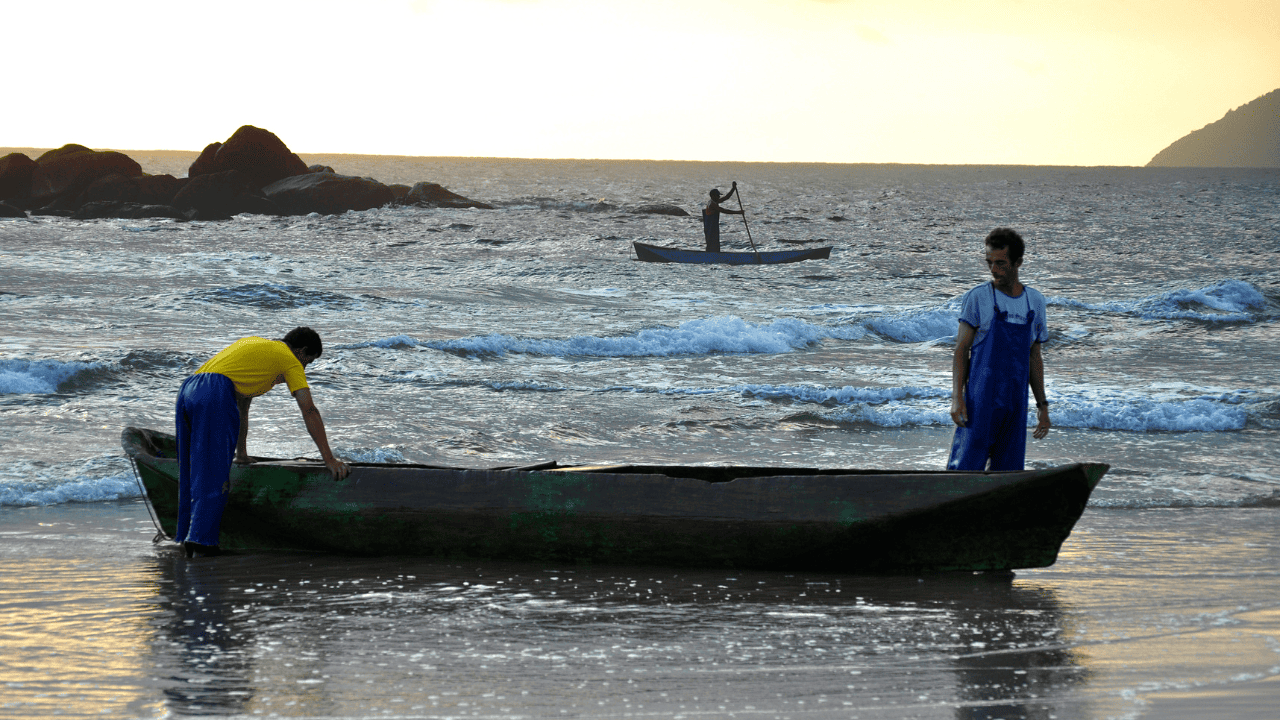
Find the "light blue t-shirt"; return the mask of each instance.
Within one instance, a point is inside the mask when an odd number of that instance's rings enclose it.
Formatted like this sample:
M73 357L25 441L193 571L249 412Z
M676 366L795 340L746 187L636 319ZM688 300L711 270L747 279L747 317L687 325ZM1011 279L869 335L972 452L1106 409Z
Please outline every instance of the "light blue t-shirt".
M1029 310L1035 310L1035 325L1033 329L1033 339L1042 343L1048 340L1045 297L1038 291L1024 284L1021 296L1014 298L1007 295L994 287L992 283L985 283L970 290L964 295L959 319L977 329L973 344L977 345L985 336L989 330L995 315L992 299L993 292L1000 309L1008 313L1008 321L1015 324L1026 324Z

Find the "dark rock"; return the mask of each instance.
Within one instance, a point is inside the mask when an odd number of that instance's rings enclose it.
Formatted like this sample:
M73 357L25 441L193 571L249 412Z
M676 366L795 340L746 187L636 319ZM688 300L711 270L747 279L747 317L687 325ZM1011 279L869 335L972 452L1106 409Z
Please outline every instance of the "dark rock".
M85 203L90 203L106 201L133 201L137 199L138 193L138 186L134 179L117 173L113 173L99 178L88 185L78 199Z
M688 217L689 213L684 209L678 206L669 204L646 204L634 208L631 212L637 214L652 214L674 216Z
M392 190L395 201L402 201L407 196L411 189L408 185L400 184L389 184L388 187Z
M471 200L447 190L437 183L417 182L403 199L403 203L426 207L469 208L494 209L488 204Z
M31 211L31 215L45 215L69 217L83 204L78 200L79 195L68 195L66 196L58 197L47 203L34 205Z
M164 204L149 204L137 203L121 210L119 217L132 219L149 218L169 218L177 220L185 219L185 214L173 206Z
M180 179L168 174L161 175L147 175L136 179L138 189L137 202L146 205L170 205L176 195L186 183L187 179Z
M0 158L0 200L27 197L30 193L32 175L36 167L36 162L24 154L20 153L12 153Z
M93 200L84 204L72 213L71 217L78 219L91 219L115 217L115 209L125 204L124 202L109 200Z
M249 125L241 126L225 143L211 143L188 169L188 177L193 178L235 170L241 173L249 187L256 190L281 179L310 172L306 164L275 135L269 131Z
M148 205L168 205L185 182L170 175L131 177L117 173L113 173L94 180L81 193L75 194L68 193L59 198L59 208L74 208L87 203L102 202L130 202Z
M318 164L313 164L308 167L308 171L313 173L322 172L326 172L336 174L335 170L332 167Z
M185 219L185 214L173 206L164 204L154 204L134 203L120 209L118 217L130 219L153 218L169 218L177 220Z
M26 212L22 209L14 205L0 201L0 218L26 218L27 216Z
M1227 113L1223 118L1185 136L1158 153L1147 163L1147 167L1240 167L1273 168L1280 167L1280 88Z
M373 179L341 175L328 172L316 172L282 179L263 188L263 193L285 213L299 215L311 213L337 214L351 210L365 210L386 205L394 201L394 194L391 188Z
M93 182L106 176L116 174L128 177L140 177L143 173L139 164L124 154L113 151L95 151L80 145L68 144L59 149L48 151L35 161L37 165L32 173L30 195L44 203L61 197L77 195Z
M188 169L188 177L211 174L218 171L215 168L217 152L222 146L222 142L215 142L206 146L199 156Z
M172 203L187 219L200 220L224 220L241 213L276 215L280 214L279 208L258 190L252 187L244 175L235 169L218 173L207 174L189 178L185 185L175 195Z
M87 202L70 216L77 219L121 218L126 219L159 218L184 219L184 214L176 208L168 205L103 200Z

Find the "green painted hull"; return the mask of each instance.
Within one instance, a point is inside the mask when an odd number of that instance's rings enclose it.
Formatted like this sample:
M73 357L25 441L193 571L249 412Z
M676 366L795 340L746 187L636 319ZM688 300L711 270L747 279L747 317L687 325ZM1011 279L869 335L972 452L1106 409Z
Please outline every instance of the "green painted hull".
M727 567L867 573L894 573L969 570L999 571L1051 565L1108 465L1080 464L1023 472L995 473L878 471L692 466L616 466L478 470L412 465L355 463L349 478L336 483L318 461L263 460L232 469L230 497L221 528L222 548L258 550L280 548L374 555L419 555L458 559L496 559L580 563ZM171 538L175 530L178 493L176 443L171 435L128 427L121 436L158 523Z

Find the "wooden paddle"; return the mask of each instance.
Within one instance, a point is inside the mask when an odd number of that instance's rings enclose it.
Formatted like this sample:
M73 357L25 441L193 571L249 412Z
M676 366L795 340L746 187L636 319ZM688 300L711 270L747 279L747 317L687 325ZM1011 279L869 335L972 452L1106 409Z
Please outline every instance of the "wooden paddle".
M752 238L745 214L745 209L742 202L741 191L736 187L736 180L733 184L734 189L738 198L742 219L748 235L749 241L755 254L758 264L762 264L762 260Z

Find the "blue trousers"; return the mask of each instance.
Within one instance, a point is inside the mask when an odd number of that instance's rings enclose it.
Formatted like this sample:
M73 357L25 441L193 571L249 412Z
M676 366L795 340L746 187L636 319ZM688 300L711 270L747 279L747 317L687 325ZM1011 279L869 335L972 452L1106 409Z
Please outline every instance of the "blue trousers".
M203 545L219 545L220 522L229 496L229 477L240 429L240 415L236 400L234 383L226 376L215 373L201 373L189 377L183 382L176 401L175 417L179 462L179 504L175 541L197 543Z

